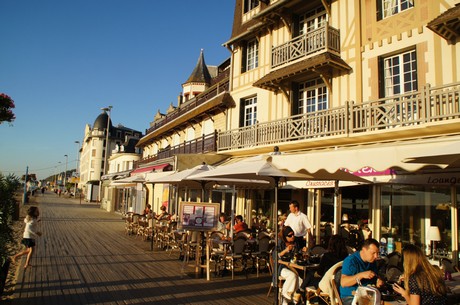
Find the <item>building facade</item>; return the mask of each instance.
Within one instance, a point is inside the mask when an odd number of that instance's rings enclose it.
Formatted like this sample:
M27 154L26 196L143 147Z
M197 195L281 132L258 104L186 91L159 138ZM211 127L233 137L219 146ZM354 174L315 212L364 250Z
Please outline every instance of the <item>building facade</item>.
M454 1L409 0L405 1L377 0L302 1L298 0L236 0L232 35L225 45L231 52L230 92L235 104L226 114L225 126L217 134L217 153L237 157L269 153L278 145L281 155L272 156L274 164L286 169L333 177L333 173L345 170L369 181L365 184L321 181L290 185L279 191L281 213L285 213L290 199L299 199L317 229L330 222L337 229L343 214L351 215L352 221L369 221L375 237L385 242L393 240L398 250L405 243L415 243L428 250L431 243L428 234L430 227L438 227L441 237L437 247L454 260L458 259L458 209L460 178L460 167L455 158L460 152L459 15L460 9ZM258 211L268 211L274 196L265 191L239 193L238 210L248 218ZM315 234L319 243L324 233L318 229Z
M233 107L234 103L229 93L230 59L226 60L217 66L206 66L203 49L190 76L182 85L182 91L178 98L177 105L171 104L165 114L158 111L142 139L137 144L143 151L143 157L136 165L137 170L148 173L145 183L146 187L146 202L150 203L154 212L159 212L162 205L167 206L169 212L176 213L175 209L178 201L186 198L193 201L201 200L201 191L188 188L178 188L168 184L155 184L150 181L164 174L165 170L179 171L190 168L203 163L214 164L226 158L226 156L217 154L217 133L226 127L228 107Z
M88 123L85 127L85 135L82 143L79 166L80 172L80 179L78 187L81 188L86 200L89 201L101 201L101 185L104 174L104 170L107 171L109 167L104 165L110 157L112 152L115 148L120 146L130 139L140 139L142 136L142 132L127 128L121 125L114 127L106 110L104 110L96 119L92 127Z

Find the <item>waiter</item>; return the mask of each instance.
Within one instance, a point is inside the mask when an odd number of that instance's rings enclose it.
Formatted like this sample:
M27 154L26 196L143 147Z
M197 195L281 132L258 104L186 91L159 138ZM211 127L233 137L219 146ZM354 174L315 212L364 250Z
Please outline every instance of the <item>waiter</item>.
M311 234L311 230L312 226L306 215L299 210L299 204L297 200L292 200L289 205L290 213L285 221L284 226L289 226L293 229L295 236L295 242L298 250L303 249L307 244L307 240L309 243L313 240Z

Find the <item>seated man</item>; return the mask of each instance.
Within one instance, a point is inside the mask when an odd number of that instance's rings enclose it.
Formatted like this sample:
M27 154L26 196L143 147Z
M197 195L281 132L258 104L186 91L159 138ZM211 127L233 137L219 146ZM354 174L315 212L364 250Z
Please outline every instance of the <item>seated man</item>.
M364 286L371 284L375 284L378 288L383 284L382 280L378 279L377 274L377 267L376 260L379 256L379 244L377 240L373 239L368 239L363 242L361 250L354 253L346 258L343 263L341 280L340 283L340 294L343 304L344 305L351 305L359 281Z

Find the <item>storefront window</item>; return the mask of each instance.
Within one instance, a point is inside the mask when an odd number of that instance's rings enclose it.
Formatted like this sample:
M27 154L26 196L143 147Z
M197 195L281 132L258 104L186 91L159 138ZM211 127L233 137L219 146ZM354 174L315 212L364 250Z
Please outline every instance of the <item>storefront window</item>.
M452 238L451 219L450 186L427 186L405 185L387 185L382 187L381 199L382 207L382 226L381 230L382 236L387 239L390 237L395 241L394 249L400 252L404 244L415 244L422 248L428 255L433 254L430 245L433 243L428 239L427 232L431 225L439 229L441 241L434 241L437 254L443 256L447 256L451 255L451 244Z

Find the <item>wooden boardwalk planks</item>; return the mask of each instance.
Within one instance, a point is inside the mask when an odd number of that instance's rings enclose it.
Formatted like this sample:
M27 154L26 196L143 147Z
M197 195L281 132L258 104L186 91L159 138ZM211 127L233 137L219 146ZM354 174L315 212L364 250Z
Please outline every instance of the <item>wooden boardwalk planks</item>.
M268 299L266 295L272 278L266 273L259 278L251 274L248 279L243 275L237 274L233 282L230 276L213 278L209 281L195 276L193 268L187 268L181 273L182 264L178 259L177 252L171 254L155 247L153 252L150 251L150 243L124 234L124 223L119 215L103 211L93 204L83 204L48 193L38 198L42 219L40 226L44 236L37 240L36 252L31 262L32 268L24 270L19 266L18 279L12 304L19 305L44 304L48 305L69 304L234 304L273 304L273 293Z

